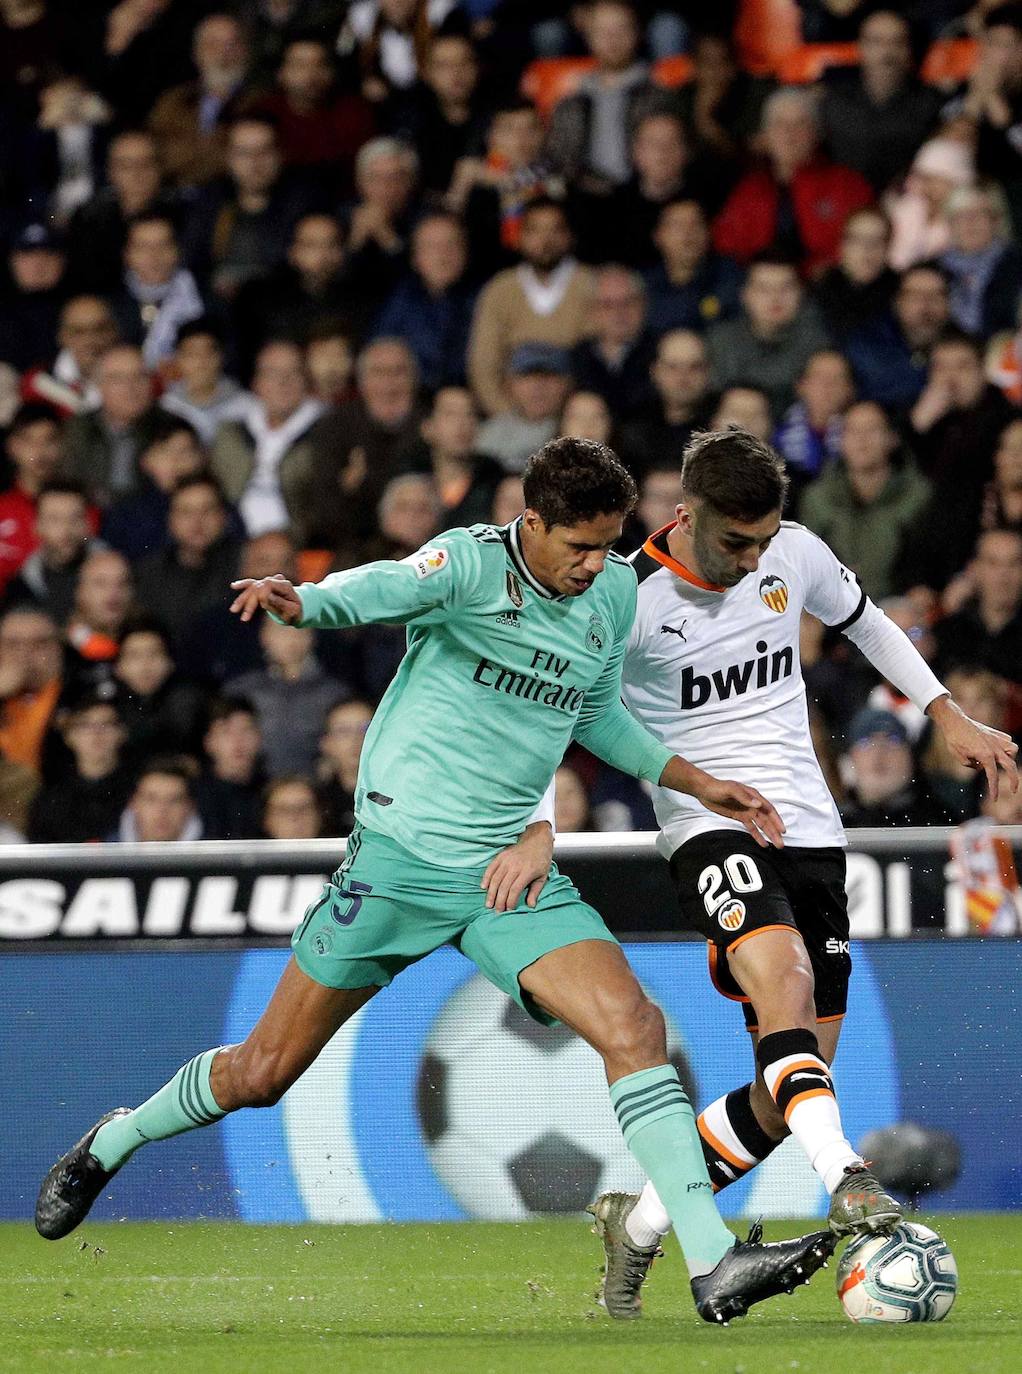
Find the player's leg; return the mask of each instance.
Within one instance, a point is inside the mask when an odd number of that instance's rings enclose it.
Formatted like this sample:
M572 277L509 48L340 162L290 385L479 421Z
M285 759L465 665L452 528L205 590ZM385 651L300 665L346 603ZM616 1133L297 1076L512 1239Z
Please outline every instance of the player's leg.
M330 1038L378 989L339 989L323 986L304 974L291 958L264 1013L246 1040L239 1045L208 1049L187 1062L170 1081L137 1108L109 1113L51 1168L42 1184L35 1212L36 1229L47 1239L59 1239L79 1225L112 1177L142 1145L206 1126L241 1107L273 1105L313 1062Z

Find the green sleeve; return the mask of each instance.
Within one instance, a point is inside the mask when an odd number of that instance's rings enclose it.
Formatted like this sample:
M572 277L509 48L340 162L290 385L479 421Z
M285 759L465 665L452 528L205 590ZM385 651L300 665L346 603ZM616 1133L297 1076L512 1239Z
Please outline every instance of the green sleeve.
M442 620L451 610L467 605L479 583L481 560L478 546L473 538L459 531L441 535L412 556L399 561L381 560L327 576L321 583L304 583L296 589L302 604L302 615L297 625L304 628L339 629L374 623L398 625L432 623Z
M636 583L633 575L623 606L613 650L599 679L586 694L573 732L574 738L593 754L623 772L656 783L674 752L664 746L631 715L621 701L621 685L622 667L636 604Z

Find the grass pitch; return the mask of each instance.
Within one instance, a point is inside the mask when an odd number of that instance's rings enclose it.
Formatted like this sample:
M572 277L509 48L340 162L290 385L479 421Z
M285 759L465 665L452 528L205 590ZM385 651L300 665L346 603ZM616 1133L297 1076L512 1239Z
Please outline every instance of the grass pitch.
M834 1264L797 1293L762 1305L724 1331L700 1323L690 1301L681 1257L673 1242L648 1283L644 1319L613 1324L594 1304L599 1244L581 1223L380 1227L251 1227L238 1224L88 1224L58 1244L43 1242L27 1225L0 1226L0 1370L28 1374L111 1369L159 1374L303 1374L307 1371L369 1371L379 1374L509 1374L513 1371L589 1374L704 1370L726 1374L946 1374L1015 1374L1022 1365L1019 1294L1022 1288L1022 1218L977 1215L937 1220L956 1254L962 1279L957 1303L945 1323L907 1328L855 1327L843 1317L834 1294ZM772 1238L799 1230L794 1223L768 1227Z

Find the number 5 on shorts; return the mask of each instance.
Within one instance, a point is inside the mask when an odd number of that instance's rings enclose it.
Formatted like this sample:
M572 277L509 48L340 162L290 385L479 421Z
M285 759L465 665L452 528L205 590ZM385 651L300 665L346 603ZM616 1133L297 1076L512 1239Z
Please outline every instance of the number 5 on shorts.
M336 907L332 908L331 913L333 920L340 925L346 927L351 925L355 920L362 904L363 896L372 892L372 886L358 881L352 881L349 885L338 889L338 896L350 899L351 905L345 914L338 913Z

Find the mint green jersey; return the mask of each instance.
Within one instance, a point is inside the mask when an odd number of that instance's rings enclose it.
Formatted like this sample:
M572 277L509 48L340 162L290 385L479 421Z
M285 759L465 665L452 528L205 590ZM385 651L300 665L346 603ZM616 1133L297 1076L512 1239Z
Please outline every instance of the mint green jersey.
M630 716L620 701L621 666L636 606L636 576L628 562L611 553L592 587L581 596L561 598L531 576L520 549L518 521L507 527L477 526L445 532L408 559L370 563L297 588L302 605L301 627L342 628L373 623L407 625L408 650L375 715L365 740L355 797L356 816L367 829L383 833L428 862L447 868L484 867L496 852L517 840L529 821L573 737L595 755L622 770L655 783L672 754Z

